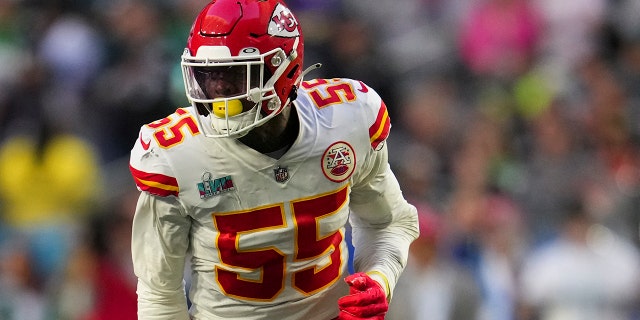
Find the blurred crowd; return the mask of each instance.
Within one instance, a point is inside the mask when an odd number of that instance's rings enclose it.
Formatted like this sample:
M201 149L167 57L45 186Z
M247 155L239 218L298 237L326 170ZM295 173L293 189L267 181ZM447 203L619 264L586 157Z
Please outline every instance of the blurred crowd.
M390 160L408 200L419 208L421 236L412 246L410 262L394 294L388 319L470 320L545 319L561 320L640 319L640 0L288 0L305 30L305 64L322 62L323 66L307 77L346 77L362 80L377 90L389 107L393 128L389 143ZM0 320L68 319L72 320L135 319L135 282L130 259L131 220L138 194L128 172L128 154L141 126L186 105L179 62L192 21L206 0L0 0Z

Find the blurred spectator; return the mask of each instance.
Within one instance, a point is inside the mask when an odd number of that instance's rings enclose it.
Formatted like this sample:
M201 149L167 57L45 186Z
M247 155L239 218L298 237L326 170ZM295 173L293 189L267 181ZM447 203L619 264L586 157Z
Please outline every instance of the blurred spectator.
M23 16L18 13L19 5L13 0L0 0L0 65L3 65L0 69L0 135L4 132L9 122L11 116L10 111L9 101L11 93L18 85L20 79L17 75L21 74L28 61L28 57L24 57L29 53L24 52L25 45L21 28L23 21Z
M581 147L582 132L577 123L567 117L562 100L556 100L553 104L536 117L527 122L528 143L527 152L524 156L525 175L523 181L524 183L515 195L523 208L526 222L532 238L532 245L537 245L555 236L559 225L563 205L591 174L593 160L588 160L592 156Z
M460 93L454 80L448 77L425 79L415 83L410 87L404 88L402 98L396 108L397 117L391 120L400 127L389 137L395 141L390 145L401 147L409 145L412 140L426 147L435 159L434 177L436 180L433 189L444 191L449 188L451 169L451 158L458 144L464 123L467 116L461 105L459 98ZM401 162L404 152L399 151L390 153L390 158L397 163ZM438 199L428 199L435 201L444 201L443 196ZM411 172L411 168L406 169Z
M85 114L92 127L92 136L101 148L101 152L104 161L112 161L128 155L131 147L131 141L135 141L140 125L165 116L169 110L175 110L176 106L171 105L170 68L179 62L179 55L167 56L169 45L162 36L162 22L159 7L146 0L118 1L107 3L102 11L102 20L108 33L109 50L107 68L91 87Z
M390 320L466 320L477 319L480 303L480 290L470 271L462 266L456 264L449 254L445 246L446 241L447 223L438 213L420 209L419 213L420 225L420 236L412 245L410 249L410 259L406 269L400 279L386 318Z
M553 87L557 88L558 92L563 92L572 84L572 75L576 67L580 65L598 53L602 29L604 25L607 13L606 8L610 1L604 0L540 0L531 2L540 14L542 19L542 27L541 42L539 46L539 56L537 61L547 73L547 80L551 82Z
M459 149L454 158L453 183L447 213L453 223L451 239L455 256L458 261L472 270L474 277L480 288L480 303L477 319L496 320L511 320L515 310L516 298L516 276L522 252L526 244L526 232L521 210L518 203L506 193L500 190L493 173L501 170L507 160L507 151L502 128L496 120L486 116L472 117L467 126Z
M473 74L496 80L513 79L526 71L534 61L541 30L538 14L528 0L490 0L476 3L463 25L460 36L461 54L466 65Z
M637 312L640 294L640 256L638 250L629 243L607 229L596 224L581 199L574 199L564 206L561 233L557 239L529 255L524 263L521 276L522 300L521 319L563 319L570 320L609 319L614 320L632 319L633 312Z
M137 319L137 309L136 282L130 257L131 253L130 243L131 233L132 214L137 201L137 192L130 187L122 186L123 189L130 192L119 194L112 203L93 215L84 226L84 232L83 239L70 255L63 274L50 289L54 318L59 319L82 320Z
M286 3L292 11L296 13L296 17L300 20L301 25L307 26L304 31L305 44L307 50L305 57L307 53L311 54L310 60L305 62L307 65L318 62L318 59L323 57L315 57L316 50L321 50L322 46L326 45L328 41L335 29L333 24L343 17L340 15L341 7L340 0L311 1L301 0L291 0Z
M473 0L401 0L393 1L375 0L371 1L343 0L343 7L346 14L357 17L367 22L370 27L370 33L380 57L378 64L383 65L387 68L390 80L395 82L394 86L401 88L425 77L435 74L446 74L456 67L457 59L455 43L455 35L462 13Z
M56 80L49 83L44 95L43 112L61 128L86 133L87 129L82 119L83 114L82 110L87 87L97 75L103 63L103 51L101 39L92 25L87 22L85 18L76 14L65 14L56 18L48 28L40 41L36 53L49 72L48 76Z
M29 136L17 135L10 138L0 145L0 200L3 205L3 222L18 234L25 237L30 249L35 256L32 267L39 276L46 277L55 275L61 268L69 250L73 244L78 226L96 200L100 190L100 170L94 150L82 139L72 135L51 133L40 141Z
M631 209L638 197L637 192L640 188L640 152L637 139L632 132L633 120L629 121L629 115L625 109L629 104L629 94L625 93L624 88L617 77L602 59L592 59L590 63L581 68L581 74L589 96L585 121L585 126L589 133L586 137L589 145L593 150L594 164L598 165L597 170L590 175L591 182L585 186L589 193L587 200L598 222L606 225L617 234L632 242L637 242L639 238L638 222L640 211Z
M34 270L34 259L31 251L25 243L16 237L13 241L3 243L0 247L0 319L15 320L23 319L28 320L44 320L48 314L48 301L44 295L45 286L44 281L46 280Z
M390 160L400 184L404 185L403 194L408 201L419 208L423 208L427 211L438 210L442 208L444 198L446 191L441 189L442 180L443 178L440 169L442 164L436 153L428 147L416 141L398 141L399 143L389 147L397 158Z
M393 75L389 65L380 62L382 57L376 45L376 38L370 25L363 20L348 16L343 16L334 21L326 42L311 45L316 51L311 50L309 55L304 54L306 63L322 62L322 68L314 72L320 73L319 77L333 78L342 77L346 74L350 78L363 81L376 90L388 105L396 105L397 96L393 86ZM389 109L390 116L395 116L395 109Z

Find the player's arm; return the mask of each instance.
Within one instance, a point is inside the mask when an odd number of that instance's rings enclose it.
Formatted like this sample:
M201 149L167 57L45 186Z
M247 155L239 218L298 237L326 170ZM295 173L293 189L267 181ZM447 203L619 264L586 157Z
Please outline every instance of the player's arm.
M138 297L138 319L168 319L189 320L183 281L184 267L189 241L190 220L178 198L179 188L171 167L162 155L161 149L155 145L155 140L151 138L154 132L150 126L143 126L138 139L132 150L130 161L130 170L137 187L142 192L139 197L133 221L132 240L132 254L134 271L138 279L137 293Z
M340 320L384 319L393 290L407 262L409 245L419 234L416 209L403 198L398 184L387 162L387 149L383 144L378 151L372 151L371 161L366 164L369 174L359 183L354 183L352 190L350 207L353 213L350 217L353 233L353 242L355 249L354 261L356 273L344 279L350 287L350 294L338 300Z
M353 213L350 217L350 222L353 228L353 241L355 248L355 262L356 271L365 272L384 287L386 295L390 298L399 276L406 264L410 243L419 235L418 227L417 210L404 199L398 183L388 163L388 152L386 146L386 141L390 133L391 123L386 105L375 90L358 81L358 100L361 104L363 123L368 123L368 135L363 138L368 139L371 147L366 155L364 165L354 174L350 206Z
M407 262L409 246L414 239L419 235L417 213L415 207L408 203L403 197L398 183L387 161L388 157L386 145L380 151L372 151L372 157L368 164L370 170L368 175L358 184L353 186L350 206L353 213L350 217L353 233L353 244L355 248L354 266L356 271L366 273L382 286L389 300L397 281Z
M190 218L185 215L176 197L162 197L151 195L147 192L142 192L139 198L133 222L132 252L134 271L138 279L137 291L138 297L138 319L144 320L159 319L170 319L185 320L189 319L183 281L183 274L186 254L188 247L188 235L190 227Z

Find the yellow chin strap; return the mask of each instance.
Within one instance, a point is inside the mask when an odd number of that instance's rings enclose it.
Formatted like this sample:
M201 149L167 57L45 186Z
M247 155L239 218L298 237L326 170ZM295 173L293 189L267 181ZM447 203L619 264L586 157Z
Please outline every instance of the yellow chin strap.
M243 111L243 107L241 101L236 99L237 100L220 101L212 103L212 108L214 115L220 118L225 118L226 113L225 112L228 107L228 117L234 116L239 114Z

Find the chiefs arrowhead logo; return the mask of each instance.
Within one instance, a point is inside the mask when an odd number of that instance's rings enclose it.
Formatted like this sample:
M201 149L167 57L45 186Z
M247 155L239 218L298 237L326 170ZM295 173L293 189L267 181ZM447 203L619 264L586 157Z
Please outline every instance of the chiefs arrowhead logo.
M300 36L300 34L298 26L298 22L289 9L280 4L278 4L272 14L271 20L268 29L268 34L275 36L281 37L292 38Z
M334 143L325 150L322 159L322 169L325 177L334 182L343 182L350 178L355 169L356 163L356 158L354 150L348 143L341 141Z

